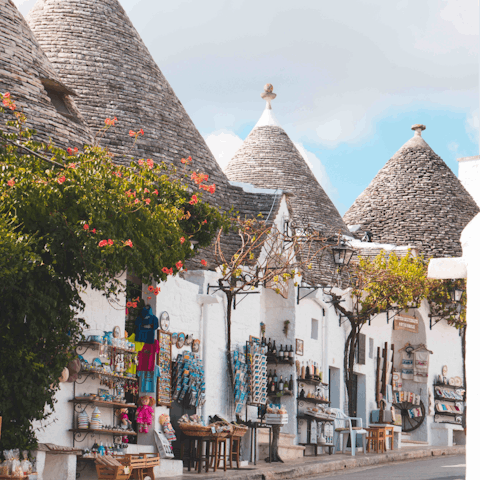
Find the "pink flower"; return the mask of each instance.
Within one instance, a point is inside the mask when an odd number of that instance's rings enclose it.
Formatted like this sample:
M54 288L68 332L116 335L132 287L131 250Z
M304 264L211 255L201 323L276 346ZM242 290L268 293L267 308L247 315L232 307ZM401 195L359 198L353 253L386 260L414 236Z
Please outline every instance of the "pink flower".
M201 262L202 265L204 266L208 265L207 264L206 260L202 259Z
M152 159L147 159L147 164L150 169L152 169L154 165L154 163Z
M91 230L91 233L96 234L96 229L95 228Z
M139 203L139 199L135 199L134 202L135 204Z
M207 219L206 219L201 223L203 224L207 224Z
M178 270L180 270L182 268L183 264L181 261L178 261L175 265Z
M71 154L72 156L73 152L72 148L67 148L67 152L70 156Z
M148 189L146 187L144 190L144 193L150 193Z
M8 92L7 92L2 96L5 98L10 98L11 94Z
M185 241L185 238L183 237L180 238L180 242L182 245Z
M141 158L138 162L139 165L143 166L144 164L144 160L142 159Z
M154 190L153 193L153 194L158 195L158 190Z
M145 201L145 202L148 206L151 202L151 199L150 198L146 198Z
M140 129L140 131L138 133L143 136L144 134L144 133L143 129Z
M65 182L66 178L65 176L61 176L63 177L59 177L57 180L57 181L59 184L63 184Z
M137 302L132 302L132 308L137 308Z
M88 224L84 224L83 227L84 230L88 230L89 229L89 225Z
M67 168L74 169L76 168L76 164L75 163L71 163L67 166L69 167Z
M108 243L109 245L113 245L114 241L110 239L108 239Z
M198 203L198 199L196 195L192 195L191 200L190 199L189 204L194 205Z
M101 240L98 245L99 247L103 247L103 246L107 245L108 241L107 243L107 240Z
M186 164L187 162L185 158L182 158L181 161L182 164Z
M133 248L133 244L131 240L129 239L123 243L125 244L123 245Z
M15 181L16 180L12 179L8 181L7 184L8 186L13 187L15 183Z
M132 137L136 135L136 134L137 133L132 130L130 130L129 133L130 136Z
M209 186L209 193L214 194L216 189L216 185L215 184L211 184L213 185Z

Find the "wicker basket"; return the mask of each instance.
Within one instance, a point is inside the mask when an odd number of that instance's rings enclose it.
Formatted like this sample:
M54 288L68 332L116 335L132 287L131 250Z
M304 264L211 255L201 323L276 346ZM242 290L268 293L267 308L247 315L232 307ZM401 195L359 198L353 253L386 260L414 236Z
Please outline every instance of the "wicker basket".
M188 436L205 437L213 435L211 429L209 426L203 426L198 424L178 423L179 427L184 434Z
M240 437L244 436L247 432L248 431L248 427L247 426L233 425L233 431L231 435L235 436Z

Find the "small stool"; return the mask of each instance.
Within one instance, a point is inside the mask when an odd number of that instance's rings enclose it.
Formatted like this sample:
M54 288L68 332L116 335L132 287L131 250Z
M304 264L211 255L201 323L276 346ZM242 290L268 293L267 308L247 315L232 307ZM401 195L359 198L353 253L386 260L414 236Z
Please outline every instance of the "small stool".
M240 445L241 437L232 435L228 437L230 441L229 469L233 469L233 461L236 461L237 467L238 470L240 467Z
M391 448L389 449L393 450L394 448L394 427L387 427L389 426L385 427L385 447L387 451L387 440L390 439L390 444Z
M367 447L367 452L369 453L371 448L375 453L379 453L380 443L380 439L379 435L380 429L378 428L374 428L370 427L372 428L366 428L367 433L366 437Z
M227 438L223 437L212 437L211 440L212 450L211 457L211 462L215 473L217 469L221 459L223 462L223 470L226 471L227 467L227 451L226 444Z

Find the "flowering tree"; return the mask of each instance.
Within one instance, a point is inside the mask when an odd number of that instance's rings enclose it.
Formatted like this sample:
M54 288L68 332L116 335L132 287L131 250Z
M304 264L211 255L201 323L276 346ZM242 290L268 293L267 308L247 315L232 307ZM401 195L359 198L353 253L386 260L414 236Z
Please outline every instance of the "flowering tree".
M409 252L403 257L399 257L394 253L382 252L373 259L359 257L359 261L350 267L350 284L351 308L342 305L342 296L332 291L328 292L336 309L349 323L350 329L345 342L344 367L344 379L347 387L349 416L355 416L354 408L355 400L353 396L355 354L361 329L365 323L377 314L391 310L396 311L406 310L417 307L423 299L428 299L433 313L437 312L439 321L442 317L458 328L464 324L465 312L459 313L452 304L444 282L427 278L427 263L423 257L413 255Z
M160 288L153 285L182 270L186 260L197 253L191 249L190 239L202 246L208 246L221 226L225 225L224 216L202 200L202 191L215 192L215 185L206 185L207 175L193 174L195 189L185 183L192 159L182 159L186 169L179 173L171 165L154 163L151 159L132 161L128 167L115 164L112 154L96 145L65 150L33 141L34 132L25 127L26 118L17 108L9 95L2 95L0 99L4 107L0 111L7 121L7 127L0 130L0 290L3 302L0 311L0 414L4 417L0 450L4 448L35 446L36 440L30 421L45 419L45 404L53 406L59 375L73 354L76 343L81 339L83 323L74 318L84 308L80 293L88 286L112 296L117 295L123 287L117 278L127 269L132 270L148 285L152 295L158 294ZM107 119L101 136L115 125L116 119ZM134 142L143 131L131 132Z

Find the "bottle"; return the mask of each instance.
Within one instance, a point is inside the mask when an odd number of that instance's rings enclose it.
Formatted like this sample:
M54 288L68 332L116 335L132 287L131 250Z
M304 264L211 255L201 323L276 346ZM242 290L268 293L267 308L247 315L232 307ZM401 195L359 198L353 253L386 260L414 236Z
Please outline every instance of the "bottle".
M305 398L305 392L303 388L302 387L300 394L300 398Z
M277 378L276 370L274 370L273 379L274 384L276 385L278 381L278 376Z
M270 389L269 389L271 393L274 393L275 392L275 388L276 388L274 380L272 380L270 384Z
M272 346L272 351L271 349L272 354L276 355L277 352L276 347L275 341L274 339Z
M287 380L288 379L285 379L284 386L284 391L289 391L289 384Z
M305 371L305 377L303 378L309 379L311 378L310 369L308 362L307 361L307 365Z
M303 361L302 360L301 371L301 379L305 379L305 366Z
M272 345L270 337L267 345L268 349L268 352L270 353L272 349Z
M293 375L291 374L289 382L289 389L293 394Z
M284 357L284 354L283 349L281 344L278 352L278 357L281 361Z
M294 346L290 345L289 357L292 361L294 357L293 347Z
M278 386L278 391L283 391L284 385L283 379L281 374L280 379Z
M104 456L105 454L105 446L104 448L103 443L102 441L99 448L98 446L98 453L100 456Z

